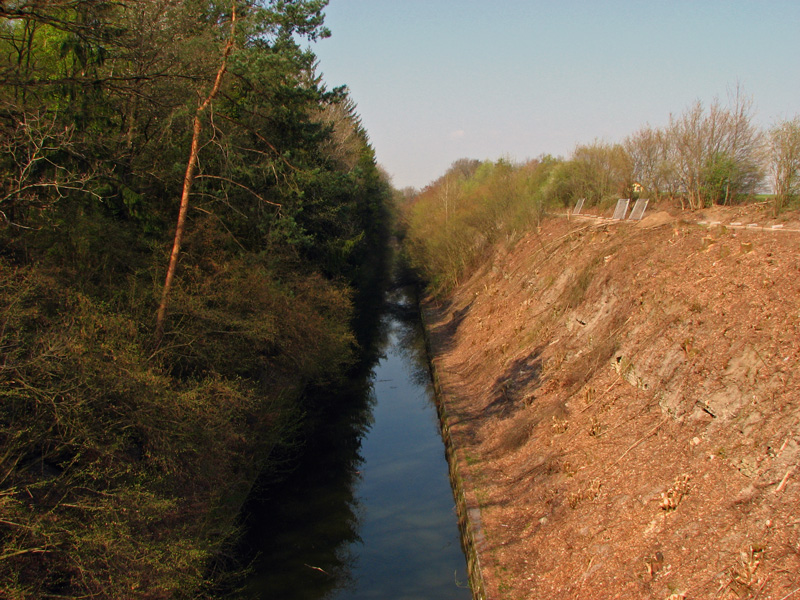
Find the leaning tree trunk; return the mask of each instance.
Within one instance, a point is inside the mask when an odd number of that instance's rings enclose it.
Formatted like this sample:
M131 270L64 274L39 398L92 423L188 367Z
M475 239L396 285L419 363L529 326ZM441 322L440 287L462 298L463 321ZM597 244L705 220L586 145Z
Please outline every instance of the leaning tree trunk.
M193 128L193 134L190 153L184 178L177 225L165 281L156 319L156 342L160 343L163 336L169 298L180 252L182 238L184 233L186 216L188 211L191 188L194 181L198 158L200 136L202 128L202 116L217 95L221 86L222 79L227 68L227 62L233 48L236 20L235 3L232 8L232 15L230 36L223 51L221 62L212 88L207 96L197 109L194 117Z

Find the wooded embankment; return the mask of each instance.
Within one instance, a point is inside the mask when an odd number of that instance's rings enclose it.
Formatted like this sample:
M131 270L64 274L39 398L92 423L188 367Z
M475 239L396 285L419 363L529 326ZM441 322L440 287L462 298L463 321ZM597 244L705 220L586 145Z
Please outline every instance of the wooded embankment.
M357 359L360 329L386 270L391 187L376 165L374 153L345 88L328 89L315 71L316 57L300 44L327 36L321 2L115 2L37 0L0 4L0 484L0 596L6 598L213 598L244 496L260 471L274 469L302 442L304 389L342 377Z

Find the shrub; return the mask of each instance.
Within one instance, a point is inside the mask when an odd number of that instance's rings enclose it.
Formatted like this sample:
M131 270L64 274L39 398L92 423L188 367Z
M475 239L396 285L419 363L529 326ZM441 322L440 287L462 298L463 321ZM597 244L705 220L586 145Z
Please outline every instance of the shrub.
M546 186L558 162L548 157L521 165L513 165L507 161L485 162L468 174L456 167L463 161L457 161L449 172L423 191L415 200L405 207L406 236L405 249L411 263L425 279L434 293L441 294L457 285L461 277L484 258L485 250L499 240L538 224L547 206L556 201L556 196L546 193Z

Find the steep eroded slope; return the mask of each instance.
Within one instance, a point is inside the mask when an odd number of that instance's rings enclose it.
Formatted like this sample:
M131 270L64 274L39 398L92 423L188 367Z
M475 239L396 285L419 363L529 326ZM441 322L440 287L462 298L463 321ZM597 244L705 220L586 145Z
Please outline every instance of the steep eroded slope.
M492 266L466 280L445 303L428 303L426 309L437 372L460 467L470 473L469 501L480 508L484 537L479 549L489 598L786 598L800 586L800 404L797 371L800 360L800 233L711 227L658 214L638 224L556 218L545 221L540 230L497 250ZM759 207L719 216L720 221L764 219Z

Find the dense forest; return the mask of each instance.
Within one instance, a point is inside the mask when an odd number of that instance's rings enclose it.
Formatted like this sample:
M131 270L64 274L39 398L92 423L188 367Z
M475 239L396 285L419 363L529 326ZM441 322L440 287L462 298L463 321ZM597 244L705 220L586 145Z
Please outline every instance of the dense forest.
M322 20L326 0L18 0L0 3L0 516L0 596L11 598L192 598L214 589L216 561L231 539L237 513L257 474L271 465L276 449L291 443L303 416L302 393L309 385L337 380L356 359L359 344L354 326L385 270L390 191L346 88L327 89L306 43L329 35Z

